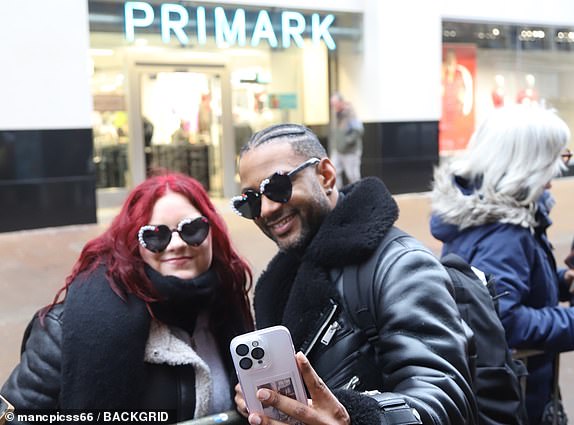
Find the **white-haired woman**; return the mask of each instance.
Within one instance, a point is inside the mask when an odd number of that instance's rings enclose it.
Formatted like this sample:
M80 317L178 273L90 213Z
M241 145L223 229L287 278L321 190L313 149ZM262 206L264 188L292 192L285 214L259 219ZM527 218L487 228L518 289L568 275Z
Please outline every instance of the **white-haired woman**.
M574 349L574 308L558 307L558 301L570 299L569 289L574 279L574 269L558 269L545 231L551 223L548 214L553 202L549 192L551 180L565 169L565 161L570 159L571 154L567 149L570 132L566 124L554 112L533 106L511 106L494 111L475 131L465 152L436 169L432 200L431 233L444 243L443 254L452 253L458 254L471 264L495 276L501 317L510 347L540 349L546 353L528 359L527 406L530 425L541 423L544 407L550 401L554 372L554 353Z

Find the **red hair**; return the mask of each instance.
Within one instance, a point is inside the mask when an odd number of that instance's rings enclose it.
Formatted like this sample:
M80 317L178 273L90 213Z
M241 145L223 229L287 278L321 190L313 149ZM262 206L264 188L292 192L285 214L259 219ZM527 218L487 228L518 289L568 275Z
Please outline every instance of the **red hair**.
M231 306L237 306L247 327L252 329L252 318L249 302L248 293L252 284L252 273L249 266L232 247L226 224L216 210L203 186L193 178L180 173L164 172L147 179L131 191L118 214L104 233L88 242L84 247L70 274L47 310L57 303L60 297L81 273L94 271L101 264L106 265L106 274L110 286L118 296L125 299L125 294L133 294L147 303L158 301L157 295L144 270L144 262L139 253L138 232L141 226L148 224L156 201L169 191L184 195L196 209L209 220L212 238L213 254L212 267L216 272L222 284L223 294L218 304L224 308L218 308L218 322L223 323L226 310Z

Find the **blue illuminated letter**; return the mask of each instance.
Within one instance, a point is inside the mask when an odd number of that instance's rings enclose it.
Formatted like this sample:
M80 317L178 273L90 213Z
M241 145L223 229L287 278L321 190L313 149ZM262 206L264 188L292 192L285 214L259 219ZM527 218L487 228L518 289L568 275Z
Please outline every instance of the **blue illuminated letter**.
M206 22L206 15L204 7L197 7L196 12L197 34L198 44L205 45L207 41Z
M163 4L161 7L161 28L162 40L165 44L170 42L171 29L181 44L186 45L190 41L183 28L189 21L189 15L187 11L183 6L176 4ZM176 14L180 17L178 20L171 20L171 14Z
M303 41L302 34L305 28L305 20L304 16L300 13L296 12L284 12L281 14L282 18L282 41L283 47L287 48L290 47L290 41L291 37L292 37L296 45L301 48L303 47ZM296 25L292 27L290 26L291 21L295 21Z
M131 42L135 40L135 27L145 27L149 26L153 23L154 13L152 6L150 4L143 2L125 2L124 12L125 28L126 39ZM134 11L136 10L143 12L144 16L141 18L134 18Z
M258 46L262 38L266 38L269 44L272 48L276 48L278 44L277 38L274 32L273 28L268 12L264 10L260 10L253 32L251 43L252 46Z
M224 47L232 45L236 43L240 46L245 46L246 42L245 13L244 9L237 9L234 16L231 28L224 11L223 7L215 7L215 27L216 43L218 47Z
M312 40L314 44L318 44L322 38L323 38L328 49L333 50L337 47L329 31L329 26L333 23L335 19L334 15L330 14L326 16L322 22L320 20L320 16L317 14L312 14Z

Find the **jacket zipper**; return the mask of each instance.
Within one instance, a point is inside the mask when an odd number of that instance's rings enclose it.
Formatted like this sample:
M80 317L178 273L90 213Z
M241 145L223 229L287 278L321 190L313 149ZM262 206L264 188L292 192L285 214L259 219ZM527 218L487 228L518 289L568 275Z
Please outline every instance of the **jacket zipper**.
M346 384L341 387L341 389L348 390L354 390L360 382L360 380L357 376L353 376Z
M327 327L334 316L338 307L338 305L337 304L333 304L330 311L329 312L326 319L320 327L318 332L316 333L308 347L304 352L305 356L309 356L308 355L314 347L317 342Z
M328 345L336 332L340 327L340 326L337 321L334 321L329 327L323 336L320 341L324 346Z

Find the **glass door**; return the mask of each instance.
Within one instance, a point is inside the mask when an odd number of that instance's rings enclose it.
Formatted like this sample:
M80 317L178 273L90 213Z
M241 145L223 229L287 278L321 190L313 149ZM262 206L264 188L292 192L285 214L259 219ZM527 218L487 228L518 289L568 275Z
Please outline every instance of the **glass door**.
M152 62L149 58L144 63L136 61L131 68L130 75L130 121L132 128L130 159L133 183L137 184L156 169L166 169L187 174L201 182L211 195L217 197L227 196L235 191L233 179L234 171L234 151L229 78L224 66L212 64L198 65ZM225 170L230 170L229 179Z
M222 170L220 150L222 142L222 97L220 75L209 72L200 72L193 70L168 70L159 68L154 70L146 69L140 72L140 105L143 133L146 174L152 173L154 169L167 169L184 173L196 178L212 194L222 196Z

